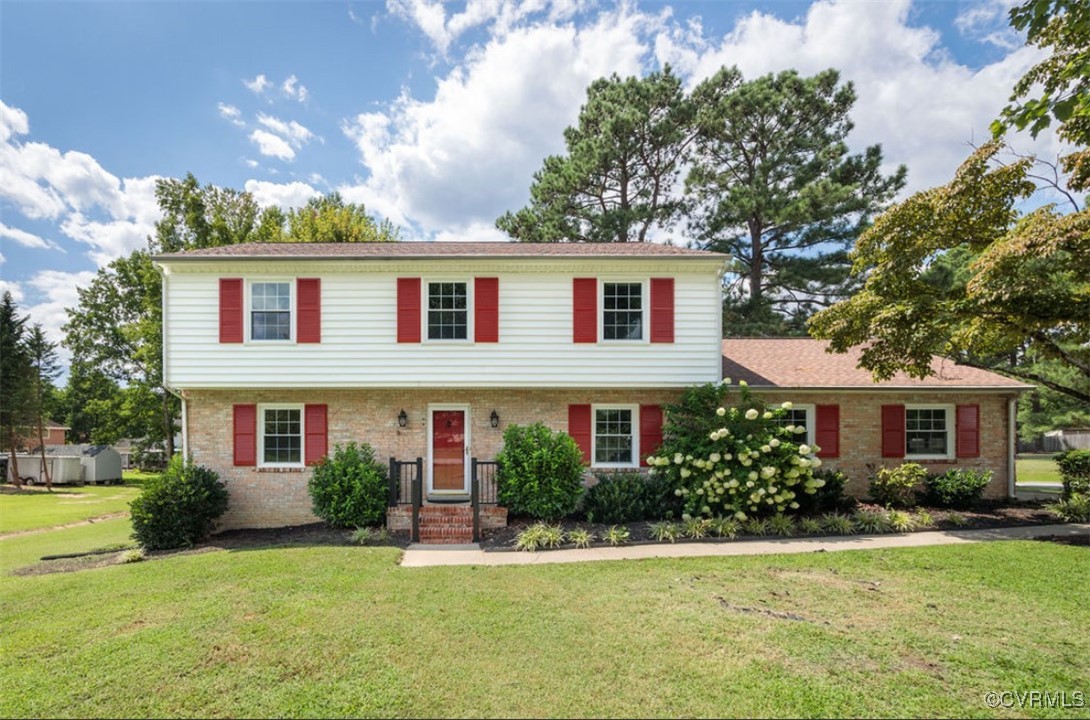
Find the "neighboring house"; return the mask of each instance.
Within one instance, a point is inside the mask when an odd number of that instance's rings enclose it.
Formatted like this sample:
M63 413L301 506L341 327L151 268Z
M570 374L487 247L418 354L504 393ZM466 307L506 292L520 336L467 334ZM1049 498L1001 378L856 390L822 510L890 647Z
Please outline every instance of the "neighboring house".
M66 433L70 428L61 425L52 421L48 421L43 425L44 435L44 443L39 443L38 434L38 429L35 427L27 429L27 436L19 438L18 446L23 449L28 449L32 447L37 447L41 444L48 445L64 445L66 441Z
M164 350L166 383L183 397L183 452L220 473L232 496L224 527L289 525L314 521L306 488L311 466L339 443L367 441L381 458L423 459L425 503L468 501L472 458L492 460L501 447L504 427L540 421L574 436L592 470L634 468L661 442L662 405L676 400L685 386L721 380L724 363L770 399L798 401L819 440L837 438L836 460L862 479L866 463L899 462L922 447L945 463L987 464L998 472L989 495L1003 495L1007 484L1008 401L1023 387L998 376L972 371L975 382L916 381L910 386L872 386L849 357L825 355L815 341L722 341L721 276L728 256L653 244L365 243L357 244L246 244L156 256L164 278ZM813 360L812 379L796 383L778 379L764 354L798 356L804 349ZM749 343L758 357L734 357L734 343ZM796 343L784 351L759 349L758 343ZM828 384L826 375L840 377L849 368L851 379ZM907 443L895 458L893 443Z
M1044 432L1042 450L1046 452L1062 452L1068 450L1083 450L1090 449L1090 428L1067 428Z

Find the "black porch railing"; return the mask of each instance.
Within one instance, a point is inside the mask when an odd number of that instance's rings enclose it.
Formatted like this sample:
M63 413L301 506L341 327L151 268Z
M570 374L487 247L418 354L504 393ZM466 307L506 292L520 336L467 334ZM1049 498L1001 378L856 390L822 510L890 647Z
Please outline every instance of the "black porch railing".
M498 504L497 483L499 468L499 463L494 461L482 461L472 458L471 487L471 500L473 520L473 542L480 541L480 506L485 505L494 506Z
M389 461L389 506L394 507L405 504L411 505L411 542L419 542L419 517L423 494L423 461L421 457L417 457L414 461L399 461L392 456Z

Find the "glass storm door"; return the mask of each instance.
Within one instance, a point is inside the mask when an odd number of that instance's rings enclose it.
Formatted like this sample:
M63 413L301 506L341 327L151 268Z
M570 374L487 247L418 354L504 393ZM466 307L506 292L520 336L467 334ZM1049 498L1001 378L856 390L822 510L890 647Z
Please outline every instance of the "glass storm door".
M432 417L432 490L465 492L465 464L466 460L465 443L465 412L461 410L435 410Z

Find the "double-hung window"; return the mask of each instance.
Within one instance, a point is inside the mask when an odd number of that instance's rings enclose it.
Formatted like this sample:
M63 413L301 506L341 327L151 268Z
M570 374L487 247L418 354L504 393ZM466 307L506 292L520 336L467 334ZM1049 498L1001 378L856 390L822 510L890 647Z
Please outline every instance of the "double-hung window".
M250 284L250 339L255 341L278 340L290 340L292 323L291 318L291 294L292 282L279 282L255 281Z
M642 340L644 336L644 319L643 282L604 282L602 289L603 311L602 324L604 340Z
M468 282L427 282L427 339L432 340L468 340L469 316Z
M260 406L259 456L262 466L301 466L303 462L303 407L299 405L277 405L273 406Z
M595 466L635 467L638 463L638 437L635 432L638 412L634 406L594 406L593 458Z
M778 419L779 425L786 426L804 427L806 430L805 434L800 433L798 442L803 442L802 437L807 444L814 444L814 429L815 423L814 414L815 410L813 405L804 405L794 404L792 408L784 411L784 414Z
M953 432L952 408L945 406L907 406L905 412L905 457L947 458L952 456L953 445L952 430Z

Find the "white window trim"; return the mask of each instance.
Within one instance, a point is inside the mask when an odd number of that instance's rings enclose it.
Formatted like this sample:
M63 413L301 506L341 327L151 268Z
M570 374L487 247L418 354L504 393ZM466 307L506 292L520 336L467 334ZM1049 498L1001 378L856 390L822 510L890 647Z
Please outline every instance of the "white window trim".
M650 321L650 277L611 277L598 279L598 315L596 319L598 327L598 341L604 343L637 344L649 344ZM611 284L632 284L639 283L641 287L641 316L642 326L640 339L605 339L605 312L604 291L606 283Z
M471 344L475 343L475 278L438 276L440 277L426 277L421 279L421 342L445 345ZM428 302L430 285L439 283L465 283L467 292L467 311L466 339L433 339L428 337L428 319L429 313Z
M275 468L305 468L306 454L306 418L305 405L298 403L268 403L258 405L258 430L257 435L258 467ZM298 410L300 414L300 463L269 463L264 461L265 439L264 427L266 410Z
M592 404L591 409L591 468L640 468L640 409L638 404ZM596 415L599 410L630 410L632 421L632 448L633 460L628 463L600 463L596 461L597 453L597 430Z
M904 424L905 440L904 455L905 459L922 460L947 460L954 459L956 451L955 446L956 433L955 422L955 404L925 403L923 404L905 404L905 411ZM909 452L908 441L907 414L909 410L925 410L944 409L946 420L947 454L914 454Z
M279 277L250 277L245 280L244 317L244 336L246 344L265 345L281 345L294 344L296 340L297 310L296 285L295 278ZM281 283L289 285L289 338L285 340L260 340L252 338L253 318L252 297L252 287L253 283Z
M812 446L815 444L816 405L808 403L796 403L792 402L792 410L803 410L806 414L806 437L805 444Z

